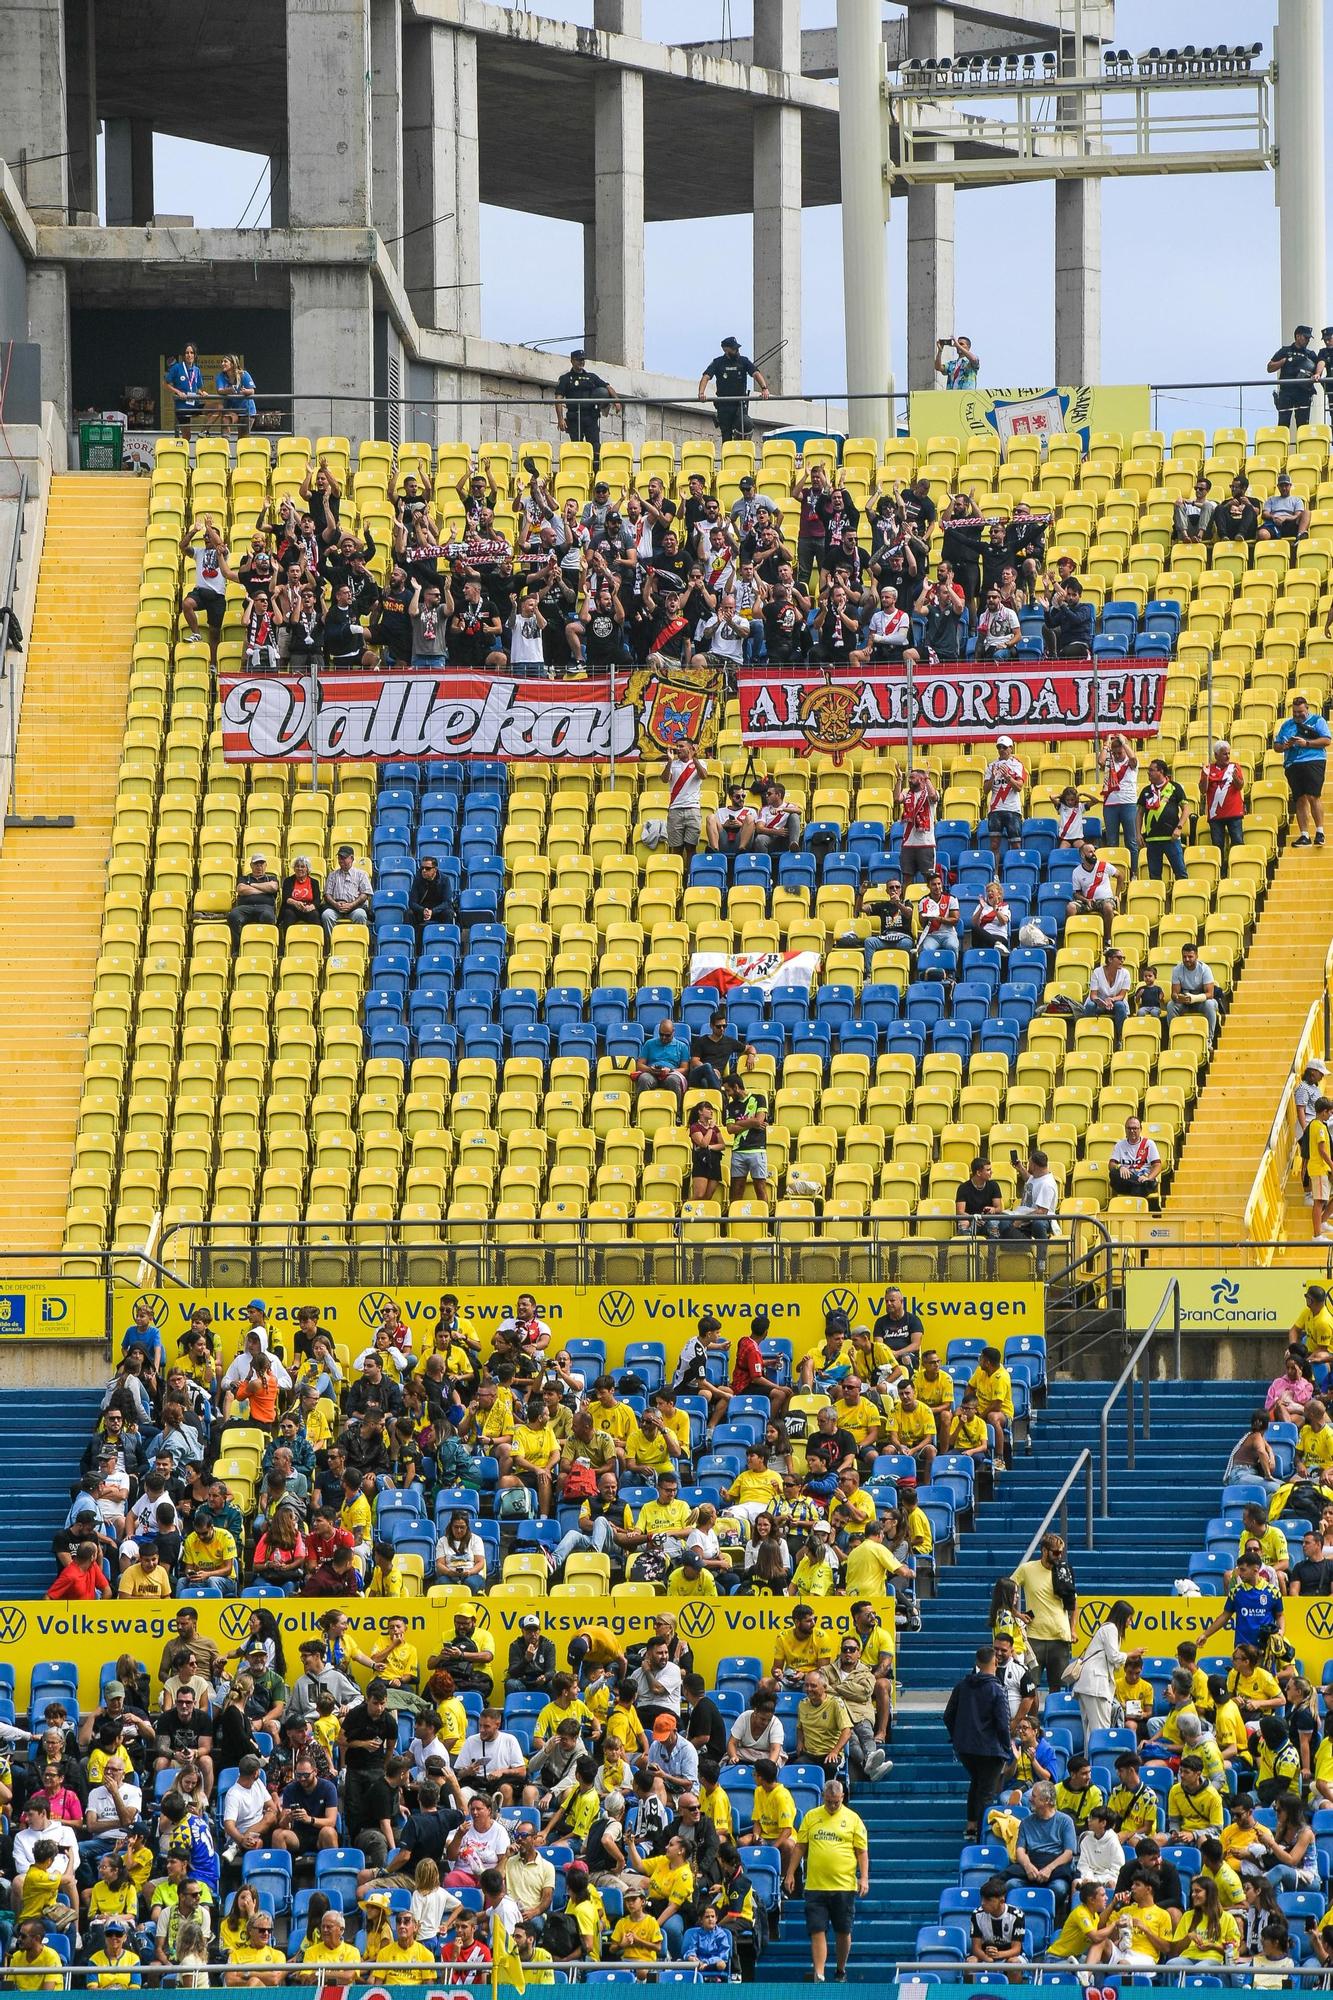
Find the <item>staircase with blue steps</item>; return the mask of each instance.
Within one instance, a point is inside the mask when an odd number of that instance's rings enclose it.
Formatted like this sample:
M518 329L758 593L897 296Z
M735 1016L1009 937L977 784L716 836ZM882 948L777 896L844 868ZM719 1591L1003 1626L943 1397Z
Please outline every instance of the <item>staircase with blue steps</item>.
M78 1482L80 1460L97 1417L102 1392L64 1388L0 1390L0 1599L42 1597L55 1574L50 1542L65 1521L71 1503L70 1488Z
M988 1611L993 1582L1014 1569L1079 1451L1087 1445L1097 1455L1100 1412L1111 1384L1054 1382L1047 1406L1034 1416L1031 1454L1017 1447L1013 1470L1002 1475L996 1496L979 1504L976 1523L962 1537L957 1564L941 1568L938 1598L922 1600L923 1632L900 1639L899 1668L902 1702L895 1723L892 1773L877 1786L861 1788L852 1803L867 1825L870 1854L871 1896L858 1907L849 1980L890 1979L893 1963L913 1958L919 1927L936 1922L939 1894L957 1883L957 1860L964 1841L966 1778L953 1760L941 1716L948 1689L972 1667L975 1647L989 1636ZM1111 1421L1111 1518L1094 1521L1094 1552L1085 1549L1082 1483L1071 1506L1068 1537L1071 1559L1083 1594L1111 1595L1118 1591L1170 1595L1194 1551L1203 1547L1205 1524L1217 1511L1225 1466L1266 1384L1161 1384L1151 1390L1151 1439L1137 1439L1134 1472L1128 1470L1123 1396ZM761 1967L764 1977L808 1977L809 1961L801 1901L788 1902L781 1937L773 1941ZM1182 1445L1188 1440L1188 1475L1182 1479ZM1169 1532L1164 1533L1163 1495L1169 1495ZM1166 1640L1149 1650L1172 1652Z

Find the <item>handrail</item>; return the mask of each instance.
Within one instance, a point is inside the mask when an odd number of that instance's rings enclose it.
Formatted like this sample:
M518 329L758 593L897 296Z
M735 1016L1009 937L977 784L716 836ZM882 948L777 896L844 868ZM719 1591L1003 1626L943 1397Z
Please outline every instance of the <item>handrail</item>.
M1093 1463L1091 1451L1085 1447L1078 1455L1016 1567L1020 1567L1030 1561L1037 1552L1055 1517L1059 1512L1061 1537L1067 1542L1069 1494L1081 1471L1085 1479L1086 1547L1091 1551L1094 1547Z
M27 473L20 469L15 518L3 588L0 592L0 675L8 684L9 756L9 780L6 789L11 813L17 812L17 741L18 719L16 674L10 667L8 658L13 619L12 602L15 589L28 494Z
M1126 1384L1132 1382L1143 1354L1155 1336L1170 1304L1174 1306L1175 1375L1178 1380L1181 1372L1181 1312L1179 1279L1173 1277L1168 1282L1158 1307L1101 1410L1100 1417L1100 1517L1109 1519L1109 1421L1111 1412ZM1132 1386L1127 1401L1127 1468L1133 1471L1135 1437L1134 1398ZM1145 1439L1150 1438L1150 1375L1144 1374L1143 1432Z

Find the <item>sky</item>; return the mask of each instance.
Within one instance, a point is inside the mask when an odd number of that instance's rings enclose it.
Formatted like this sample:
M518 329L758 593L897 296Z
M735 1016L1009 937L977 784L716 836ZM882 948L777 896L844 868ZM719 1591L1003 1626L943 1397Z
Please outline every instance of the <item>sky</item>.
M1277 215L1271 174L1221 174L1103 181L1102 380L1108 382L1232 381L1257 377L1284 334L1278 323ZM1053 368L1053 185L960 193L956 206L956 323L983 356L983 385L1032 385L1051 381ZM646 234L646 361L649 368L690 378L714 351L725 321L748 342L752 321L750 218L744 213L698 221L649 224ZM486 207L481 220L483 333L496 340L568 346L582 329L582 228ZM157 210L193 214L198 225L235 227L249 206L248 221L267 221L264 159L159 136L154 143ZM836 395L844 385L839 210L806 209L803 220L804 386L807 393ZM1271 42L1276 0L1118 0L1115 39L1135 51L1154 43ZM644 0L644 34L649 39L690 40L750 33L752 0ZM1157 420L1165 426L1272 422L1271 398L1258 389L1205 395L1161 395ZM888 224L889 309L895 378L905 384L906 201L897 201ZM535 0L531 11L587 25L593 0ZM832 26L836 0L804 0L803 27ZM682 275L703 308L680 312ZM1236 245L1244 247L1244 282L1237 282Z

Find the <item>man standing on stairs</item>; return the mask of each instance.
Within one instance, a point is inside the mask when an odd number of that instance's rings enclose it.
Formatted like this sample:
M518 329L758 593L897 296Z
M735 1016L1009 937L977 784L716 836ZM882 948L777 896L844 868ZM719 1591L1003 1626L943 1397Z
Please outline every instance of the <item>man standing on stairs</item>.
M834 1934L836 1959L835 1980L844 1981L850 1952L856 1899L869 1894L869 1861L867 1831L861 1818L845 1805L843 1784L832 1778L823 1785L822 1804L804 1815L796 1832L797 1849L804 1854L806 1871L804 1904L807 1930L810 1940L813 1981L824 1982L830 1928ZM794 1889L796 1865L794 1857L788 1864L784 1882L789 1897Z
M1009 1699L996 1674L995 1647L987 1642L976 1650L974 1671L953 1687L942 1717L957 1759L969 1775L965 1839L976 1842L983 1814L999 1792L1002 1773L1012 1754Z
M1315 1101L1309 1126L1307 1159L1312 1199L1312 1228L1315 1241L1333 1240L1333 1234L1328 1227L1333 1200L1333 1134L1330 1130L1329 1120L1333 1110L1333 1100L1320 1095Z
M1283 752L1284 770L1299 829L1294 846L1310 846L1312 825L1315 845L1323 846L1325 838L1322 798L1330 730L1322 715L1312 713L1305 697L1298 694L1293 698L1291 715L1279 725L1274 745Z

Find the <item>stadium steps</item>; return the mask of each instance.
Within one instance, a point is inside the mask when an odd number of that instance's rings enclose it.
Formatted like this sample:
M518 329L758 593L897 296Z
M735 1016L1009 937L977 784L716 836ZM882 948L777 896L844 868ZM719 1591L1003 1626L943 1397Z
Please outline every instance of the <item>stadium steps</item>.
M900 1642L899 1677L905 1699L895 1720L892 1774L878 1786L863 1789L853 1803L867 1823L871 1856L871 1897L858 1916L850 1979L885 1978L889 1964L912 1957L919 1927L936 1921L940 1891L957 1883L957 1859L963 1843L966 1783L951 1755L941 1716L948 1689L971 1668L975 1647L987 1636L991 1586L1015 1566L1073 1461L1085 1444L1095 1450L1108 1383L1051 1383L1049 1402L1034 1430L1034 1453L1019 1452L995 1499L980 1504L977 1525L962 1539L959 1562L940 1571L940 1596L922 1603L924 1630ZM1081 1487L1070 1517L1069 1543L1081 1595L1168 1594L1203 1541L1206 1522L1215 1512L1226 1462L1263 1387L1254 1383L1216 1385L1202 1404L1195 1385L1160 1383L1152 1388L1152 1438L1138 1441L1134 1474L1126 1471L1123 1403L1112 1419L1112 1518L1094 1523L1095 1553L1085 1550ZM801 1975L809 1963L800 1902L789 1903L783 1934L763 1960L763 1976ZM1190 1438L1191 1486L1179 1493L1180 1437ZM1171 1543L1162 1547L1161 1495L1172 1490ZM1153 1653L1175 1651L1170 1633L1149 1641ZM933 1801L927 1814L906 1805L925 1796Z
M1164 1224L1179 1226L1188 1263L1188 1239L1226 1240L1243 1236L1244 1208L1267 1143L1275 1109L1285 1083L1310 1006L1322 991L1329 927L1315 914L1333 907L1333 842L1323 848L1296 848L1289 839L1281 855L1192 1119L1165 1205ZM1309 1215L1288 1205L1288 1220L1299 1245L1310 1237ZM1325 779L1325 807L1333 807L1333 781ZM1200 1249L1198 1262L1217 1263L1216 1252Z
M66 1210L123 734L149 496L147 482L95 474L66 474L53 477L28 655L18 748L18 804L21 815L74 815L74 828L8 828L0 857L0 926L7 943L0 967L0 1039L8 1053L0 1068L0 1122L7 1133L23 1135L0 1154L0 1243L19 1250L59 1251Z
M50 1541L63 1524L70 1508L70 1488L78 1483L78 1465L102 1401L100 1390L60 1389L0 1390L0 1599L42 1597L55 1573ZM34 1438L42 1439L42 1451L34 1453Z

